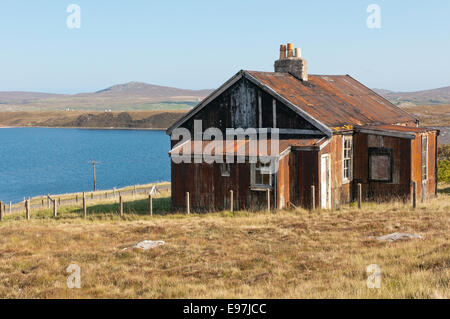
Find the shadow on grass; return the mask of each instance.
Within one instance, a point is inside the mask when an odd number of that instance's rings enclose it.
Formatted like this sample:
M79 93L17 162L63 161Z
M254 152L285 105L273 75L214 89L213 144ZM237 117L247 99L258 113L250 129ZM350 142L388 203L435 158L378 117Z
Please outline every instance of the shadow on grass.
M450 186L447 187L438 189L438 193L441 194L450 194Z
M139 200L125 201L123 204L123 211L124 215L128 214L143 215L149 215L149 203L148 199L143 199ZM171 197L162 197L160 198L153 198L153 215L165 215L171 212ZM88 214L105 214L112 213L119 214L119 203L110 203L108 204L101 204L93 205L88 207ZM82 211L80 208L80 214Z

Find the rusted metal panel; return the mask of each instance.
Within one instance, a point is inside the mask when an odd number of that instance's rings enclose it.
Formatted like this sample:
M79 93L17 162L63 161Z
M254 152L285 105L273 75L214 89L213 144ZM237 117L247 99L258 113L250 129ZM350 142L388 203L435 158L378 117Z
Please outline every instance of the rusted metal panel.
M267 195L265 191L256 191L250 189L250 163L230 164L230 176L222 176L219 162L210 164L204 163L172 163L172 180L177 182L172 182L172 206L174 210L184 211L186 207L186 192L190 192L190 206L192 211L199 212L226 210L230 208L230 190L233 190L234 206L234 210L263 210L267 208ZM272 189L271 194L271 207L274 208L276 204L276 194Z
M416 186L417 198L424 200L431 196L435 196L437 191L437 175L436 159L437 131L430 131L418 134L411 144L411 154L412 158L411 169L412 170L411 177L412 181L416 181ZM428 136L428 146L427 150L428 154L427 161L428 159L427 170L427 179L424 181L422 177L422 136Z
M295 147L297 148L314 146L320 139L297 139L275 140L270 139L261 141L253 141L253 147L252 145L252 141L239 139L240 140L200 141L190 141L171 150L169 154L173 155L186 156L207 154L213 156L230 156L243 155L252 157L269 156L277 156L291 147ZM272 154L272 150L277 152ZM199 145L196 147L196 142Z
M315 197L316 207L318 207L319 199L319 174L318 151L295 151L296 155L296 162L295 164L297 167L295 179L294 183L298 184L297 192L291 200L295 205L300 206L306 208L311 208L311 186L314 185L315 187Z
M276 196L277 200L277 208L281 209L284 208L289 207L290 199L290 168L289 164L290 164L289 158L291 157L287 153L284 157L279 160L279 166L277 174L277 192Z
M348 75L310 75L308 81L301 81L287 73L246 71L252 76L265 85L266 85L317 120L331 127L347 125L359 125L372 123L377 124L411 123L412 124L416 122L416 118L391 103Z
M374 200L386 200L399 198L403 199L407 199L410 193L411 169L415 168L415 164L411 164L412 159L411 140L403 138L374 135L362 133L356 133L354 138L353 175L352 196L355 200L357 192L356 187L357 183L362 183L363 198ZM388 181L379 181L371 180L369 174L369 149L383 149L390 150L392 155L390 159L392 164L392 178Z

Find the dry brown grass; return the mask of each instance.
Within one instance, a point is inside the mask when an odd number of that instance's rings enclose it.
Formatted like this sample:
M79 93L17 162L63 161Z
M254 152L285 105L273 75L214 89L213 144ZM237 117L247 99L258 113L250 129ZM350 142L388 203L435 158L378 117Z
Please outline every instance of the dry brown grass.
M352 207L335 211L280 211L272 213L225 212L192 216L170 215L150 217L136 215L123 220L116 218L87 220L77 219L36 219L29 221L8 220L0 223L0 297L7 298L245 298L450 298L450 245L449 241L450 219L450 194L441 194L439 198L420 205L415 211L402 203L368 204L360 211ZM82 289L67 289L66 284L66 266L76 262L81 268ZM410 232L422 235L423 239L389 243L377 241L375 237L393 232ZM368 289L366 267L370 264L379 264L382 272L380 289ZM163 240L167 243L150 251L120 250L144 239Z

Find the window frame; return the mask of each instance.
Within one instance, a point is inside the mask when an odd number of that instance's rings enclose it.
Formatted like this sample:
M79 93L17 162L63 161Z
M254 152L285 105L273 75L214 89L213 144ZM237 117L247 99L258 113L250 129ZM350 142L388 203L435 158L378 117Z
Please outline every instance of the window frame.
M351 182L353 179L353 136L351 135L343 135L342 142L342 182L343 184ZM348 177L345 176L345 171L346 169L345 164L348 159L349 163L348 172ZM345 148L345 144L346 140L350 142L350 148ZM347 149L349 153L349 157L345 157L345 152Z
M251 174L251 186L250 186L252 190L263 190L272 189L273 185L273 174L271 173L267 174L269 175L269 184L258 184L256 183L256 179L257 171L261 171L267 169L270 171L271 165L271 160L267 163L263 163L259 161L256 163L251 163L251 170L250 168ZM263 165L263 167L257 167L258 164ZM264 174L259 173L262 175Z
M372 147L368 148L368 178L369 182L375 182L392 183L393 179L393 172L394 166L393 151L391 148L377 147ZM389 178L387 179L375 179L371 176L372 156L372 155L379 156L385 155L389 156Z
M422 182L427 182L428 180L428 166L429 154L428 147L429 149L429 144L428 135L422 135L421 142L421 176ZM426 141L425 156L425 164L424 161L424 140ZM424 177L425 174L425 179ZM425 171L424 169L425 167Z

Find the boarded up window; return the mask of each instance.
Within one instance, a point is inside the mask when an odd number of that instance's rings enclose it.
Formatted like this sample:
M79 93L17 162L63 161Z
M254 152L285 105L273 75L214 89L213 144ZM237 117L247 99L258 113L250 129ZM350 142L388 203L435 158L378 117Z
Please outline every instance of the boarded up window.
M369 148L369 178L371 181L392 182L392 172L393 168L392 157L392 149L380 148Z

